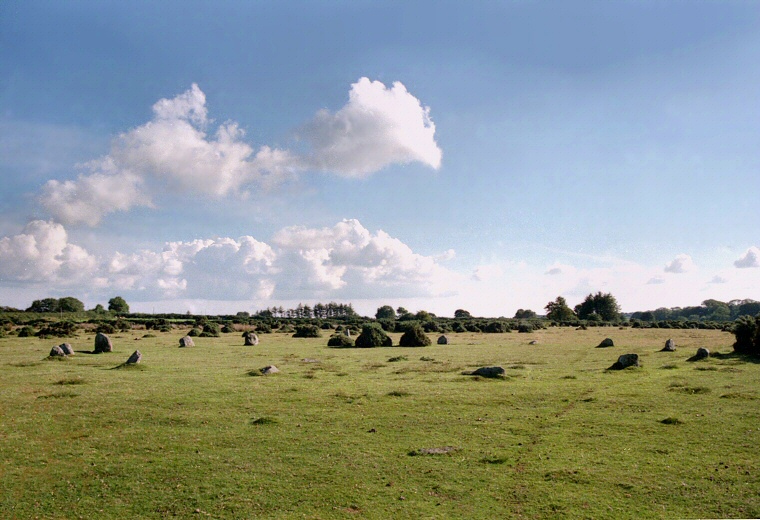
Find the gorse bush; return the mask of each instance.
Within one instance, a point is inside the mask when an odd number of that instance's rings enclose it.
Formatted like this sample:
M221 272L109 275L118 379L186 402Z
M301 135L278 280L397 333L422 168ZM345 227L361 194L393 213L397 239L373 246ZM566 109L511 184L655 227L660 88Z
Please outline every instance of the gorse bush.
M403 334L399 341L399 345L405 347L417 347L428 346L432 343L429 337L426 335L424 330L419 326L415 326Z
M736 320L734 327L734 333L736 340L733 346L735 351L742 354L760 355L760 315L754 318L748 316L744 316Z
M385 346L392 346L392 339L379 327L372 324L368 324L363 326L361 334L355 339L355 346L362 348L371 348Z
M200 332L200 337L219 337L221 332L221 328L219 323L208 322L203 325L203 329L201 333Z
M354 340L344 334L338 333L330 337L327 344L329 347L346 348L354 347Z
M321 333L320 328L315 325L305 324L307 325L300 325L296 327L296 331L293 335L294 338L316 338L321 337Z

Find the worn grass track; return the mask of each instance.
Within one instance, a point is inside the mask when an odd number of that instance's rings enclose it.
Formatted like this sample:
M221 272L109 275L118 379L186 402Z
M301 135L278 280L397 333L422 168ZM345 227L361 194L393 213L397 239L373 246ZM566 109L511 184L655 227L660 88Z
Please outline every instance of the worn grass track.
M733 336L716 331L604 329L583 331L552 329L529 334L451 334L452 345L420 348L327 349L327 339L295 339L279 334L262 335L259 347L243 347L239 335L196 339L196 348L176 348L182 331L143 338L145 330L115 334L113 354L91 355L92 337L83 335L69 341L79 353L63 361L44 360L54 341L9 337L0 340L0 518L154 518L177 517L244 518L428 518L503 517L636 518L759 517L760 364L730 355ZM463 371L497 363L507 370L504 380L485 380L462 375ZM644 366L617 372L606 371L620 353L637 352ZM115 370L138 347L144 356L140 367ZM702 345L719 355L697 363L685 361ZM269 363L282 371L272 376L251 375ZM678 352L658 353L669 336L677 342ZM615 340L615 348L593 348L607 335Z

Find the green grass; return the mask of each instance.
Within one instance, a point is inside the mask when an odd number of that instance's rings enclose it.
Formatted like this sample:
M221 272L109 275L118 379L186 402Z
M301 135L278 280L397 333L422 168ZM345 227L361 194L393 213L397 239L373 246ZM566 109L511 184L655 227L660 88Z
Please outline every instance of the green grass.
M177 348L184 329L147 338L141 329L118 334L112 353L92 355L92 333L70 339L77 354L63 362L44 362L53 342L30 338L2 337L0 346L0 518L381 518L691 518L760 517L759 396L760 363L731 355L732 334L702 330L600 329L583 331L552 329L528 334L448 334L451 344L424 347L424 359L387 362L408 352L404 348L331 349L325 339L296 339L284 334L264 334L258 347L244 347L237 333L197 339L195 348ZM509 376L497 381L461 375L480 366L503 365ZM606 371L621 353L638 353L642 367L637 370ZM686 360L702 345L719 354L699 363L716 370L695 370ZM140 367L116 370L137 347L144 354ZM280 374L250 377L266 365L277 365ZM680 348L674 353L657 352L670 336ZM615 348L593 348L606 336L614 338Z

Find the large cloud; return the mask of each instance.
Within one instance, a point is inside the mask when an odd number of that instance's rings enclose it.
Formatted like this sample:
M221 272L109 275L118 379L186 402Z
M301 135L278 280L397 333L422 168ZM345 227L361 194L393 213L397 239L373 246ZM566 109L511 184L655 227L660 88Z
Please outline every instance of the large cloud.
M669 273L680 274L686 273L695 270L695 265L690 255L684 254L679 254L670 262L666 264L664 271Z
M0 278L8 281L35 282L56 282L67 286L83 279L92 277L97 267L97 260L82 247L68 243L68 235L63 226L57 223L35 220L26 225L22 233L11 237L0 238Z
M312 122L305 127L305 136L314 148L311 162L315 168L348 176L364 176L393 163L406 163L417 161L436 169L440 167L442 153L435 140L435 126L429 115L429 108L422 106L419 100L409 93L402 83L396 81L390 89L382 83L363 77L351 87L348 104L333 114L326 110L320 111Z
M441 152L434 140L435 127L426 108L397 81L389 90L381 83L363 78L351 87L348 104L334 114L320 110L312 122L305 126L305 137L313 146L313 150L304 154L263 146L256 150L244 141L245 133L234 121L219 125L213 133L207 133L212 122L208 119L205 94L196 86L172 99L162 99L154 104L152 120L115 138L108 155L81 165L82 171L76 180L50 180L44 186L40 201L47 211L65 224L86 224L94 227L106 214L152 204L156 195L179 192L215 197L247 196L249 187L270 188L304 170L315 169L351 176L369 174L393 163L421 162L435 168L440 166Z
M760 248L753 246L748 249L742 257L738 259L734 262L734 266L738 268L755 268L760 267Z

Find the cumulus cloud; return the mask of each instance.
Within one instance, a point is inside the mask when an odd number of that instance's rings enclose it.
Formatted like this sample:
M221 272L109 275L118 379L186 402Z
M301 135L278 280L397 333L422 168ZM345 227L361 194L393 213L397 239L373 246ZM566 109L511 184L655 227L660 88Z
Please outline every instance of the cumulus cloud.
M128 210L136 206L151 206L156 196L177 191L219 198L232 195L246 197L251 186L267 189L293 178L300 172L313 169L349 176L369 175L392 163L421 162L435 168L440 168L441 152L434 139L435 127L429 116L429 111L397 81L388 89L382 83L363 78L351 86L348 103L334 114L322 109L304 129L304 137L313 150L300 153L263 146L256 150L245 141L245 132L233 121L222 123L211 133L205 93L195 84L187 91L171 99L161 99L153 105L153 117L149 122L117 136L112 142L109 154L79 166L81 172L76 180L50 180L44 185L40 201L49 213L65 224L83 224L94 226L108 213Z
M26 225L21 234L0 238L0 278L11 281L34 282L57 282L68 285L93 274L97 267L97 260L80 246L69 243L67 231L59 223L36 220Z
M760 248L752 245L745 253L742 257L738 259L734 262L734 266L738 268L755 268L760 267Z
M727 279L721 276L717 275L716 275L707 283L714 284L724 284L729 283Z
M647 285L655 285L664 284L665 282L664 278L660 276L656 276L651 278L647 281Z
M407 163L417 161L436 169L440 168L442 153L435 140L435 125L429 116L429 107L423 107L420 101L410 93L402 83L395 81L390 89L380 82L363 77L351 87L348 104L335 113L324 110L318 112L314 120L304 127L304 136L314 149L310 159L312 166L318 169L351 177L365 176L394 163Z
M679 254L670 262L665 266L664 271L669 273L680 274L686 273L691 271L696 267L692 259L689 255L685 254Z

